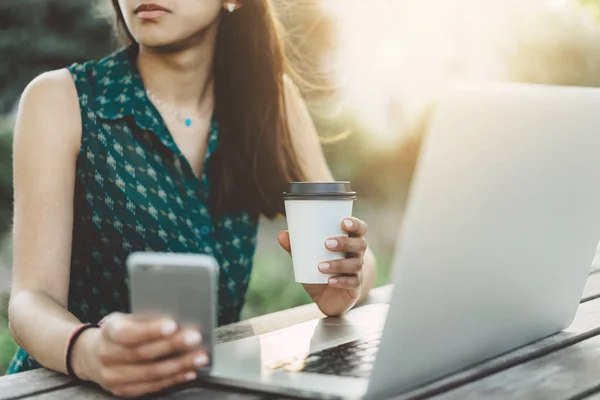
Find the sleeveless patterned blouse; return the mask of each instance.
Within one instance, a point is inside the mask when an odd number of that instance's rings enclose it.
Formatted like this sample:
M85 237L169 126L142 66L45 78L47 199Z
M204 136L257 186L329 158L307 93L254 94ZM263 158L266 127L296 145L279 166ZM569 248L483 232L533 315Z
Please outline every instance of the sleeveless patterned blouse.
M77 163L74 199L74 219L68 308L80 321L96 323L109 313L117 311L128 312L130 305L128 281L125 260L134 251L202 253L214 256L220 264L219 285L219 325L238 321L248 285L256 243L258 216L244 212L217 217L211 216L208 209L210 188L207 171L211 155L218 146L218 122L213 120L208 140L204 170L200 180L195 174L170 134L158 111L148 99L136 65L137 47L129 46L99 61L72 65L68 68L74 79L79 97L82 121L82 141ZM19 348L7 372L14 373L41 367L24 350Z

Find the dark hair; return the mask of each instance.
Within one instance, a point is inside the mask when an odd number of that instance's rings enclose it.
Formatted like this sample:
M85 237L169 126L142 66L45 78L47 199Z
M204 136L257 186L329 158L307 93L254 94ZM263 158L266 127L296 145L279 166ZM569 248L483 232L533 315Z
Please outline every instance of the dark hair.
M284 75L292 74L285 54L281 28L269 0L243 0L243 6L232 13L223 11L216 42L216 50L214 62L215 116L219 124L219 147L212 157L208 170L211 180L211 209L217 213L244 211L273 218L284 212L281 195L289 182L304 180L304 175L293 147L288 124L284 100ZM118 30L123 40L136 43L126 26L118 4L118 0L112 0Z

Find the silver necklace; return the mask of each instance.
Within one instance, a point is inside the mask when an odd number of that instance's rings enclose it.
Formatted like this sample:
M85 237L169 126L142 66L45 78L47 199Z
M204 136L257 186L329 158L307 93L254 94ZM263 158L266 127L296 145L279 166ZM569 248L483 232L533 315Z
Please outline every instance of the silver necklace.
M185 116L181 114L178 110L161 101L158 97L148 89L145 90L148 96L155 104L174 116L177 120L184 123L187 128L191 127L194 123L200 119L196 117Z

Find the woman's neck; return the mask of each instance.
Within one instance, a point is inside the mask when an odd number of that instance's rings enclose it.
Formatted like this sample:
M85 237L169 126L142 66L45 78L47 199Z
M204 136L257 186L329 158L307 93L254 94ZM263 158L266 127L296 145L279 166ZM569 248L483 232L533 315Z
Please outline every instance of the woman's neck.
M213 63L216 39L216 26L204 32L199 42L176 51L160 51L140 46L137 62L138 69L146 87L150 91L162 101L170 106L189 112L212 112L212 108L214 92L213 87Z

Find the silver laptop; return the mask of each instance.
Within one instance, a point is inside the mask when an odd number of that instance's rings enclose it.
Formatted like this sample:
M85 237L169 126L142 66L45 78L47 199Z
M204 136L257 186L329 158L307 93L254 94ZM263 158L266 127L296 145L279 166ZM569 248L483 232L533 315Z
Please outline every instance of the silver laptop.
M389 306L367 306L349 312L341 326L317 320L265 335L218 345L215 350L215 367L210 379L228 385L311 398L382 398L401 393L569 327L575 315L600 237L600 90L511 84L454 88L440 100L423 147L396 249L393 278L394 290Z

